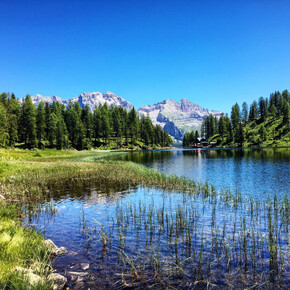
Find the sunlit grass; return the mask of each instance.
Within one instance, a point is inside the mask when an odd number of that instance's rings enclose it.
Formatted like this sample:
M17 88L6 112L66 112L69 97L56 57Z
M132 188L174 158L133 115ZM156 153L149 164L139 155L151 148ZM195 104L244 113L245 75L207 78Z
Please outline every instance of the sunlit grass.
M152 203L119 205L113 220L114 227L108 228L101 227L99 231L92 231L88 229L86 218L84 212L82 218L82 232L90 237L94 232L99 234L104 256L111 243L118 242L117 249L124 266L128 266L133 276L129 280L122 275L122 286L147 285L171 288L170 284L184 286L189 276L194 286L205 287L212 287L218 282L225 286L240 285L245 286L263 284L267 286L283 284L284 275L289 267L289 202L287 196L278 201L276 197L268 200L256 201L242 197L240 193L233 193L226 189L218 190L210 184L202 184L185 178L172 175L168 176L135 163L110 160L112 156L123 153L115 152L85 151L81 152L48 150L40 151L12 150L0 150L0 195L5 198L6 205L0 210L0 244L2 248L0 260L4 268L1 278L2 284L7 286L22 280L12 272L14 265L29 265L35 260L44 258L41 243L41 236L29 229L21 228L13 203L31 205L36 199L45 199L58 190L84 188L91 185L112 190L116 192L123 188L135 188L140 186L164 190L166 194L179 192L183 194L183 202L176 208L169 211L163 206ZM127 231L137 235L143 232L148 247L152 249L151 254L135 259L126 253ZM158 252L158 244L162 240L166 241L170 255L165 257ZM207 230L200 219L206 214L212 222ZM193 199L198 198L202 212L198 211ZM31 245L38 250L31 253L27 245ZM220 281L216 281L217 271L222 274ZM155 280L151 283L147 278L153 276ZM18 245L24 245L19 252Z
M37 263L38 267L38 273L41 277L49 271L47 251L44 246L42 236L30 228L26 228L22 227L18 216L20 212L18 208L12 205L8 206L0 202L0 283L0 289L28 289L29 285L20 272L15 271L16 267L30 268ZM34 286L33 288L40 289L48 289L52 286L44 280L43 283Z

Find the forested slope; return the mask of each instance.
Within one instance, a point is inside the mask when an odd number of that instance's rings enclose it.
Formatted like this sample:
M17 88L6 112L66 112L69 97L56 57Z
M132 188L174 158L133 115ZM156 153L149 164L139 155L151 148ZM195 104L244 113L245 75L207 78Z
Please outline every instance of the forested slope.
M242 105L242 110L237 103L232 108L230 117L222 114L220 118L217 118L211 115L207 117L203 120L201 131L201 136L205 138L210 142L216 143L215 146L224 146L228 147L233 146L242 146L246 147L253 146L290 146L290 96L289 91L285 90L281 93L278 91L270 95L270 97L266 99L262 97L258 101L255 101L249 106L245 101ZM183 143L183 147L193 147L196 143L195 133L192 132L184 136Z
M167 147L173 142L167 131L163 131L160 126L154 126L149 117L144 116L139 117L135 109L127 110L121 107L109 107L106 103L97 107L93 111L86 105L83 109L78 102L72 103L70 102L67 107L63 104L54 101L51 105L47 103L39 103L37 107L33 104L29 95L21 102L15 98L14 94L1 93L0 97L0 147L12 147L17 146L27 148L55 148L59 149L72 148L80 150L87 149L94 147L111 149L114 148L127 148L134 149L141 148L145 149L150 148Z

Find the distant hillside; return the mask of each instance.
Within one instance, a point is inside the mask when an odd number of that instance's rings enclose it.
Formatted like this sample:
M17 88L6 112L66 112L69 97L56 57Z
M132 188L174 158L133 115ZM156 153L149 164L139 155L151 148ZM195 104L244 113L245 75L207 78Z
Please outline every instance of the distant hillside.
M218 119L211 115L205 118L201 126L202 137L206 138L209 142L213 142L217 146L221 147L240 146L246 147L261 146L267 146L271 147L282 146L290 146L290 93L285 89L282 93L276 92L270 95L269 99L261 97L258 101L255 101L251 104L249 110L247 103L243 102L241 110L238 104L235 104L232 108L230 117L223 115ZM183 137L183 145L186 147L194 146L196 142L195 133L193 132Z
M1 93L0 96L0 147L40 148L38 149L51 148L64 149L73 148L80 150L94 148L117 149L115 148L136 149L160 148L170 146L173 142L167 131L162 130L161 126L154 126L149 118L143 116L139 116L134 108L128 109L131 105L121 98L109 93L103 94L97 93L87 94L83 94L72 100L72 104L55 97L48 97L34 96L33 99L28 95L20 102L16 98L14 94ZM89 109L89 105L94 106L93 110ZM97 107L98 102L101 104Z

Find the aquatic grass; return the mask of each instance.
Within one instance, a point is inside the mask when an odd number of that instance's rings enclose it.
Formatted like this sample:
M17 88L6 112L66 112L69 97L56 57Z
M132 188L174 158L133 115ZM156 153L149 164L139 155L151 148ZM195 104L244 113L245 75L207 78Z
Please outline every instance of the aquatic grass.
M109 229L103 224L102 231L110 231L112 242L119 251L127 253L123 258L123 272L128 264L132 275L132 280L127 276L126 283L135 287L141 287L144 283L151 287L184 287L192 284L201 287L242 287L262 287L266 285L280 285L281 288L285 288L287 279L287 270L289 266L289 247L287 231L281 224L285 222L284 213L285 202L274 199L250 208L254 204L250 199L246 199L236 207L233 203L219 202L219 195L215 200L207 199L200 195L181 195L177 193L165 194L161 190L162 201L155 204L155 200L148 197L146 202L140 200L135 203L118 200L116 206L116 215L117 221L110 223ZM137 238L133 246L128 243L126 237L129 232L131 237L143 236L144 240ZM143 249L141 254L129 254L130 248L136 246ZM204 207L211 209L211 215L204 211ZM252 219L252 212L258 218ZM120 244L113 241L122 240ZM143 265L142 269L136 265ZM151 193L151 188L146 190ZM138 207L138 215L135 214Z
M96 226L90 227L84 210L81 214L81 229L88 244L88 249L95 242L99 243L103 260L106 261L107 253L114 253L124 262L121 266L123 285L157 287L202 287L226 287L230 285L241 288L259 286L279 285L283 288L288 280L289 258L289 203L287 195L281 201L274 197L266 201L258 201L244 197L238 192L233 193L227 189L216 190L212 184L203 184L172 175L168 176L134 163L128 162L108 160L104 157L107 153L100 157L98 152L74 153L69 152L63 155L46 157L36 156L28 158L22 156L22 160L5 158L0 162L4 165L1 173L1 193L7 201L16 200L29 203L38 198L51 198L55 192L75 188L82 189L93 186L107 192L141 188L156 192L163 202L155 202L154 193L151 198L136 203L116 201L116 214L103 219L110 220L110 225L98 225L99 231ZM143 253L131 253L128 236L136 238L136 244ZM131 275L126 276L127 269ZM4 241L8 237L3 235Z
M3 195L7 198L21 201L26 200L30 201L45 196L50 196L50 190L55 190L69 187L84 186L92 183L106 186L109 188L114 188L114 183L116 188L131 186L133 187L138 185L151 186L161 189L179 191L184 193L199 194L202 189L202 185L197 185L194 181L185 179L184 177L168 176L134 163L130 162L100 160L97 162L87 162L66 160L50 162L36 161L34 159L29 161L5 161L11 170L2 173L1 183Z

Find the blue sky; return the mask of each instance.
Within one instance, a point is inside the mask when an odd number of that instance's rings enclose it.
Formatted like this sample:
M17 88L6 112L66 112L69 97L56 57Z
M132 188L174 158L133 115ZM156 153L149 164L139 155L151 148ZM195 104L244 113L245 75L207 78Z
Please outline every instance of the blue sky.
M111 91L131 102L136 107L154 103L169 98L179 101L183 97L204 107L229 112L232 105L237 101L240 105L244 100L250 103L261 96L268 97L270 93L276 90L290 89L290 2L281 0L277 1L248 1L244 0L218 1L195 0L157 1L126 0L110 1L28 1L0 0L1 19L0 24L0 91L14 92L18 98L29 94L56 95L63 98L75 97L83 92L101 91Z

